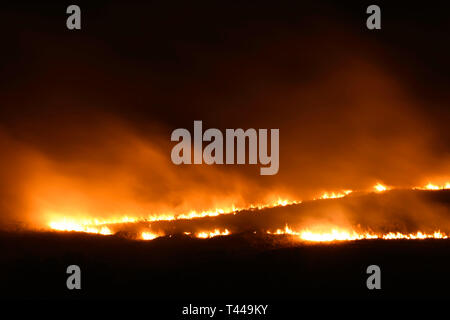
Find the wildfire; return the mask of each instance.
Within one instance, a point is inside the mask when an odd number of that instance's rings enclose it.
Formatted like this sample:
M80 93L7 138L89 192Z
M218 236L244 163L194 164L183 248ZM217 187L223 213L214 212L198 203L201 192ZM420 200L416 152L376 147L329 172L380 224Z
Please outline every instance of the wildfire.
M228 231L230 230L226 229L223 231L218 230L220 229L216 229L212 231L203 231L195 234L195 237L204 239L213 237L218 236L224 236L232 234ZM141 233L141 239L146 240L152 240L158 237L164 236L162 234L158 234L146 231ZM183 234L187 235L191 235L193 233L189 232L183 232Z
M304 241L317 242L349 241L367 239L383 239L387 240L394 239L447 239L449 236L439 231L429 234L421 232L406 234L398 233L400 232L395 233L391 232L386 234L377 234L368 232L364 233L359 233L353 230L349 231L344 229L334 228L326 232L313 232L309 230L293 231L287 224L284 229L278 229L274 232L267 231L268 234L281 235L283 234L295 236Z
M229 208L223 209L218 209L200 212L192 211L186 214L165 214L154 216L150 216L146 218L134 218L126 216L120 218L104 219L80 219L79 221L63 219L49 222L49 227L54 230L65 231L75 231L93 233L100 233L99 229L103 228L103 232L107 229L106 225L109 225L125 223L132 223L141 221L148 222L169 221L186 219L189 220L197 218L214 217L223 214L235 214L240 211L247 210L258 210L301 203L302 202L279 198L276 200L267 204L253 204L247 207L235 207L234 205ZM105 234L110 234L112 233L102 233Z
M417 187L413 189L424 190L443 190L450 189L450 182L446 182L446 183L441 185L437 185L430 183L423 187Z
M342 231L334 229L329 232L325 233L316 233L308 231L304 231L300 233L300 239L307 241L323 242L353 240L370 239L374 239L378 237L376 235L366 234L359 234L355 232Z
M152 240L160 236L162 235L154 234L156 233L146 232L142 232L141 236L143 240Z
M97 227L88 225L84 225L69 221L65 220L58 222L51 222L49 225L51 229L59 231L73 231L91 233L106 235L108 235L112 234L112 233L109 228L105 226Z
M426 239L430 238L439 239L446 239L449 237L445 234L438 231L437 231L432 234L428 234L420 232L418 232L415 234L409 234L393 233L389 233L385 235L382 236L383 239Z
M220 230L216 229L214 231L206 232L201 232L196 234L196 237L201 238L209 238L217 236L225 236L230 234L230 231L226 229L222 232Z
M351 193L352 193L352 190L345 190L341 192L334 192L330 193L326 192L322 194L319 198L315 198L314 200L321 199L332 199L341 198L346 196Z
M237 207L233 205L227 208L219 208L212 210L200 212L192 211L186 214L167 214L151 216L144 218L139 218L126 216L118 218L108 219L82 219L78 220L65 218L49 222L50 229L61 231L72 231L92 233L106 235L113 234L108 225L125 223L167 221L186 219L191 219L209 217L214 217L223 214L235 214L244 210L258 210L303 203L302 201L279 198L264 204L252 204L246 207ZM446 238L447 236L438 232L433 234L425 234L420 232L416 234L409 234L391 233L383 235L369 234L371 233L360 234L356 232L337 229L333 229L325 233L317 233L306 230L297 233L286 226L284 230L276 230L273 234L289 234L299 236L302 240L309 241L328 241L347 240L370 239L378 238L389 239L412 239L435 238ZM352 190L345 190L338 192L326 192L312 200L342 198L353 192ZM439 190L450 189L450 181L442 184L435 184L429 183L422 187L414 187L413 190ZM213 231L204 231L196 234L195 236L201 238L208 238L220 235L229 235L230 233L226 228L224 232L217 229ZM374 187L375 192L382 192L393 189L378 182ZM150 232L143 232L140 237L145 240L150 240L160 236Z
M387 190L389 189L385 186L379 183L375 185L374 188L377 192L382 192Z
M348 230L336 227L334 227L324 232L315 232L308 230L295 231L290 227L287 224L284 229L278 229L273 232L267 230L267 234L276 235L288 235L293 236L300 240L308 242L325 242L346 241L350 241L368 239L383 239L387 240L400 239L447 239L450 237L440 231L427 234L428 233L421 232L405 234L398 232L396 233L392 232L385 234L377 234L369 232L359 233L353 230ZM195 237L205 239L217 236L226 236L232 233L227 229L221 232L218 228L212 231L204 231L195 234ZM150 232L142 232L141 237L144 240L152 240L163 235ZM184 232L184 234L191 235L191 232Z

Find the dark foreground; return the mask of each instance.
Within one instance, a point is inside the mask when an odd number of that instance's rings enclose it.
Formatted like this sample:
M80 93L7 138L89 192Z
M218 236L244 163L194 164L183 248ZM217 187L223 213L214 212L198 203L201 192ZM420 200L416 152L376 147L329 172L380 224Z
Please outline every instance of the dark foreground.
M249 234L241 234L204 240L177 236L156 239L152 241L134 241L112 236L102 236L74 233L14 233L2 232L0 236L1 249L0 266L1 298L62 299L107 298L139 298L169 301L252 301L297 300L321 298L340 299L344 298L365 299L416 298L441 299L450 299L450 240L369 240L320 245L292 244L286 237ZM70 290L66 289L66 268L73 264L79 265L82 273L82 290ZM380 265L382 290L368 290L366 286L366 267L372 264Z

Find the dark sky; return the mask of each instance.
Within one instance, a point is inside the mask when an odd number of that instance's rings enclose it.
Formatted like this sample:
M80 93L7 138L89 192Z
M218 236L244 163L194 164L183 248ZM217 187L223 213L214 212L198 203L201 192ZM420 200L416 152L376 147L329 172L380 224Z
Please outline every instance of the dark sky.
M28 212L71 209L106 214L127 211L148 212L156 208L199 209L231 202L243 203L262 200L268 195L277 193L303 198L322 190L366 188L379 180L391 185L410 186L438 177L450 176L450 110L450 57L448 6L443 2L413 3L409 1L376 2L382 9L382 30L372 31L365 28L366 7L373 2L349 1L164 1L126 2L112 1L93 5L88 1L77 2L82 11L82 31L66 30L66 7L71 3L18 1L11 5L2 4L0 19L1 40L0 129L1 164L0 203L4 220L24 215ZM193 120L203 120L204 128L280 128L280 170L278 176L259 177L259 166L176 167L170 161L170 132L179 127L192 130Z

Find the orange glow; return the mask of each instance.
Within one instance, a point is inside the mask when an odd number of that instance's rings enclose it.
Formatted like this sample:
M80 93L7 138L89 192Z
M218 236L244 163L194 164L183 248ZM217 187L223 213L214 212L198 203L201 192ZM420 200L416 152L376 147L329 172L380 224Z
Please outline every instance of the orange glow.
M334 227L324 232L314 232L307 229L299 231L295 231L287 225L286 225L284 229L277 229L275 232L267 231L267 234L278 235L288 235L295 236L297 239L308 242L324 242L349 241L369 239L382 239L386 240L403 239L415 240L416 239L448 239L449 236L439 230L432 233L427 233L421 232L405 234L397 232L397 233L392 232L385 234L377 234L368 232L360 233L353 230L348 230L336 227ZM221 232L218 228L212 231L204 231L195 234L195 237L205 239L217 236L226 236L232 233L227 229ZM141 236L143 240L152 240L163 235L161 235L149 232L142 232ZM192 234L189 232L184 232L184 234L188 235Z
M214 217L223 214L235 214L240 211L257 209L258 210L301 203L301 201L295 201L279 198L271 203L263 204L253 204L247 207L238 208L233 205L228 208L217 209L208 211L198 212L194 210L186 214L163 214L141 218L125 216L123 217L107 219L88 218L78 219L80 220L71 219L69 224L65 217L61 220L53 220L48 223L49 229L64 231L71 231L90 232L89 230L94 229L94 232L98 226L102 226L125 223L132 223L142 221L150 222L167 221L180 220L185 219L189 220L197 218ZM48 216L58 216L58 214L52 213L47 213Z
M106 235L108 235L112 234L112 233L108 227L104 226L98 227L99 228L86 225L82 225L77 223L65 220L58 222L51 222L49 226L54 230L61 231L73 231L91 233Z
M196 234L196 237L201 238L209 238L217 236L223 236L228 235L230 234L229 230L225 229L222 233L220 230L216 229L215 230L211 232L212 231L201 232Z
M274 197L273 201L263 204L253 204L247 207L237 207L233 205L226 207L202 212L192 211L186 214L171 214L153 215L146 218L133 217L128 215L122 217L106 219L88 218L68 218L64 215L53 212L46 214L48 216L56 218L48 223L48 227L53 230L62 231L73 231L109 235L113 233L110 228L114 224L145 222L170 221L184 219L188 220L197 218L214 217L223 214L236 214L244 210L258 210L303 203L297 200L284 199L280 197ZM317 233L310 230L304 230L297 232L286 226L284 230L279 229L274 232L267 232L273 234L289 234L299 236L302 240L309 241L327 241L350 240L380 238L387 239L409 239L434 238L446 238L446 235L439 236L440 232L429 235L422 233L404 235L399 233L392 233L381 235L366 233L361 234L353 231L344 230L337 228L331 229L326 232ZM353 192L351 189L338 192L326 192L312 200L342 198ZM415 187L411 190L439 190L450 189L450 181L443 184L437 184L429 183L422 187ZM205 231L195 234L196 237L203 238L207 238L219 235L227 235L231 233L227 230L223 231L216 229L213 231ZM393 189L379 183L374 186L375 192L381 192ZM150 232L142 232L141 239L150 240L158 236ZM64 216L60 219L57 219L58 216Z
M417 187L413 189L424 190L443 190L450 189L450 182L445 182L447 183L439 185L430 183L429 182L426 186L422 187Z
M282 235L282 234L295 236L304 241L317 242L347 241L369 239L383 239L387 240L396 239L447 239L449 236L439 231L429 234L421 232L406 234L398 233L400 232L395 233L391 232L386 234L378 234L367 232L363 233L359 233L353 230L348 230L337 228L332 228L328 231L324 232L313 232L309 230L293 231L287 224L284 229L278 229L274 232L267 231L268 234Z
M446 239L449 237L445 234L440 232L441 231L437 231L432 234L428 234L420 232L413 234L389 233L387 234L382 236L383 239L426 239L430 238L439 239Z
M143 240L152 240L156 238L162 236L160 235L149 232L142 232L141 236Z
M366 234L358 234L355 232L348 232L334 229L327 233L317 233L306 231L301 232L300 237L302 240L309 241L323 242L326 241L336 241L370 239L378 238L376 235Z
M375 185L374 188L377 192L382 192L387 190L389 189L385 186L379 183Z
M344 197L349 194L352 193L352 190L345 190L341 192L336 192L328 193L326 192L322 194L319 198L315 198L314 200L321 199L333 199L340 198Z

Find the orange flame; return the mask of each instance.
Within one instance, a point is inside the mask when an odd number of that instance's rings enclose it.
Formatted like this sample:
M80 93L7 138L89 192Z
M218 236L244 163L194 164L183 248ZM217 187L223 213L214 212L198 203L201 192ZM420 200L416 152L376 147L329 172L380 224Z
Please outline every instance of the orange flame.
M162 236L154 233L148 232L142 232L141 237L144 240L152 240L156 238Z
M413 189L424 190L443 190L450 189L450 182L446 182L446 183L441 185L437 185L430 183L423 187L417 187Z
M313 232L309 230L293 231L287 224L284 229L278 229L274 232L267 231L268 234L282 235L282 234L295 236L304 241L317 242L323 242L346 241L369 239L387 239L385 240L395 239L447 239L449 236L439 231L429 234L421 232L406 234L398 233L400 232L395 233L391 232L386 234L377 234L368 232L364 233L359 233L353 230L349 231L344 229L332 228L326 232Z
M196 234L196 237L201 238L209 238L217 236L222 236L229 235L230 233L230 231L226 229L222 232L220 230L216 229L214 231L210 231L202 232Z
M52 230L63 231L72 231L92 233L107 235L112 234L107 225L145 221L151 222L156 221L169 221L183 219L192 219L196 218L213 217L223 214L237 214L239 211L271 208L303 203L302 201L277 198L276 200L263 204L253 204L247 207L238 208L233 205L228 208L218 208L214 210L200 212L192 211L186 214L168 214L153 216L146 218L141 218L125 216L124 217L108 219L66 219L50 221L48 225ZM316 241L352 240L361 239L381 238L390 239L418 239L424 235L428 237L439 238L436 233L432 236L421 233L415 235L389 234L384 235L364 234L360 234L343 230L334 229L327 233L321 234L315 233L305 230L301 233L296 233L286 226L285 230L278 230L273 234L290 234L300 236L303 240ZM353 192L351 189L338 192L326 192L312 200L342 198ZM439 190L450 189L450 181L443 184L435 184L429 183L422 187L414 187L413 190ZM227 230L221 233L218 229L211 232L206 231L196 234L197 237L206 238L218 235L227 235L231 233ZM381 192L393 189L379 183L374 186L375 192ZM141 235L142 239L149 240L154 239L155 233L146 232ZM55 216L55 213L50 216Z
M326 192L322 194L319 198L315 198L314 200L321 199L332 199L341 198L346 196L351 193L352 193L352 190L345 190L341 192L332 192L330 193Z
M104 226L102 226L99 228L86 225L82 225L77 223L65 220L58 222L52 222L48 225L54 230L61 231L73 231L91 233L106 235L108 235L112 234L112 233L108 227Z
M377 183L374 187L374 189L378 192L382 192L388 190L388 186L387 188L386 186L381 184L382 183Z

